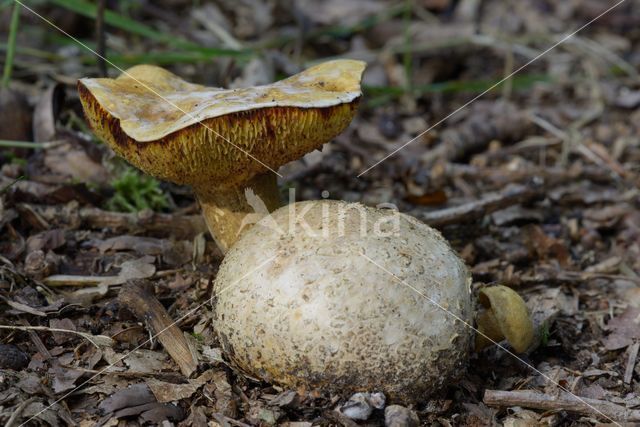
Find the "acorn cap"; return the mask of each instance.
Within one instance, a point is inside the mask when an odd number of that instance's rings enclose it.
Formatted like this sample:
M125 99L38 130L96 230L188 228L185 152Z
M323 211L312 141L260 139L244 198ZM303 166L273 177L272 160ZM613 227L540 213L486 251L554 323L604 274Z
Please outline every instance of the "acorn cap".
M361 94L360 79L366 63L353 60L336 60L320 64L284 80L269 85L235 89L210 88L186 82L170 72L156 66L146 65L135 66L115 79L81 79L78 83L79 94L87 118L95 133L112 147L116 153L140 169L159 178L183 184L223 187L238 185L257 175L296 159L329 141L343 130L353 118Z

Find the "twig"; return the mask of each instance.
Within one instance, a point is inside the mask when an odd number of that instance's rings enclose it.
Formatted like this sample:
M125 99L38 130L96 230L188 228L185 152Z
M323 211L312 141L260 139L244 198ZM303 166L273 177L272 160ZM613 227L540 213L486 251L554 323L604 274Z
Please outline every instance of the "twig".
M118 285L122 283L122 276L96 276L70 275L56 274L44 278L41 282L50 287L56 287L71 286L76 287L95 286L93 285L102 286L100 285L113 286ZM168 270L156 271L151 277L160 278L170 276L182 270L178 269L170 269ZM13 308L25 310L15 306Z
M33 315L42 317L46 317L47 314L39 310L33 308L25 304L20 303L12 301L0 295L0 299L1 299L11 307L16 310Z
M94 335L87 333L72 330L39 326L26 326L4 325L0 325L0 329L31 331L38 331L53 332L68 333L78 335L86 339L97 348L112 347L116 342L109 337L104 335Z
M565 411L593 416L601 418L604 416L616 421L627 422L635 422L640 421L640 410L633 410L607 401L587 398L577 399L573 396L563 391L558 397L529 390L513 391L486 390L483 399L484 403L490 406L499 406L506 407L521 406L519 407L556 411Z
M0 195L1 195L8 190L8 189L19 181L25 178L23 177L25 176L20 176L2 188L0 190Z
M152 334L157 336L158 339L167 352L180 368L181 372L188 378L197 368L197 362L191 351L189 346L182 332L168 314L166 310L153 294L144 287L133 283L126 283L121 290L118 298L122 305L126 307L140 320L145 322Z
M15 424L17 419L18 419L25 408L34 401L36 400L36 397L31 397L26 400L20 403L14 410L14 411L7 422L6 421L5 427L11 427Z
M634 370L636 363L636 361L640 347L640 342L636 342L631 346L629 348L629 354L623 379L624 383L630 384L633 376Z
M495 211L520 203L531 200L542 193L542 187L534 187L515 184L509 186L500 193L489 195L480 200L471 202L458 206L430 212L426 212L419 210L412 211L411 214L428 224L435 227L440 227L452 224L464 222L477 219Z
M70 286L79 287L99 285L111 283L118 279L118 276L92 276L70 275L52 275L47 277L42 280L45 285L52 287Z
M153 233L164 236L172 235L179 239L192 238L200 233L207 232L207 228L202 217L198 215L182 215L157 213L147 210L136 213L127 213L113 212L91 207L79 208L67 205L68 209L60 209L60 206L52 206L25 204L17 204L17 209L22 213L34 212L50 224L57 224L74 227L84 227L92 229L110 228L115 232L132 234L139 233Z

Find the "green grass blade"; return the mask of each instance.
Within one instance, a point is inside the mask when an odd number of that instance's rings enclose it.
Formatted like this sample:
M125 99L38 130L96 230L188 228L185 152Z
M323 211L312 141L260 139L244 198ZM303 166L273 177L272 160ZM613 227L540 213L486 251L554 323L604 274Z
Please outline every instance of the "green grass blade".
M0 189L0 195L1 195L7 191L7 190L18 182L24 179L24 176L20 176L4 187Z
M15 52L16 39L19 22L20 8L20 4L15 3L12 13L9 32L9 35L7 43L7 48L2 79L2 87L8 87L11 77Z
M166 34L158 31L148 26L110 10L105 10L104 19L106 24L153 41L160 42L176 48L202 52L211 56L239 56L248 54L250 51L245 51L226 49L209 48L200 46L179 36L172 34ZM85 0L52 0L53 4L84 16L95 19L97 14L97 6Z
M449 81L417 86L413 86L410 93L414 96L418 97L433 93L480 93L487 90L501 81L501 79L494 79L492 80L481 80ZM403 87L391 86L368 86L364 85L363 90L366 96L367 107L372 108L378 107L386 104L408 93ZM523 74L512 77L513 90L526 90L536 83L552 81L551 76L544 74ZM504 82L495 88L496 89L504 84Z
M432 93L461 93L468 92L472 93L485 91L503 79L495 79L493 80L448 81L430 84L426 85L414 86L412 93L417 96ZM513 87L520 90L530 88L534 83L541 82L547 82L551 80L549 75L543 74L523 74L521 75L512 77ZM396 97L401 96L406 92L403 87L387 86L363 86L365 93L369 95L376 96L386 95Z
M7 7L14 3L14 0L2 0L4 1L0 1L0 10L2 10Z
M48 148L51 144L43 143L37 143L24 141L20 141L0 140L0 147L13 148L18 148L37 149Z
M120 66L125 67L142 63L160 65L168 65L182 63L198 63L210 61L211 56L207 54L195 51L168 51L166 52L150 52L138 54L111 54L109 58L112 62ZM95 62L95 58L87 58L87 62Z
M151 40L173 44L178 44L186 41L174 36L161 33L147 26L129 18L120 15L108 9L105 13L105 22L113 27L121 29L131 33L136 34ZM95 19L97 14L97 6L85 0L52 0L52 3L59 6L76 13L90 18Z
M15 51L16 54L42 59L50 61L54 61L67 60L64 56L53 53L43 50L26 47L16 46ZM5 43L0 43L0 51L7 53L9 48L9 46Z

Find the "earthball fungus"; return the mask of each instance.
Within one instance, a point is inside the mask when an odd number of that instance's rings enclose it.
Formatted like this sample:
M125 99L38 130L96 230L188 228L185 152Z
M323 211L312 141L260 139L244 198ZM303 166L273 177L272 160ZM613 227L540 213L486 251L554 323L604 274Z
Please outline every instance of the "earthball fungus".
M377 209L339 201L322 200L295 203L281 208L267 216L242 235L226 255L218 273L214 287L214 325L224 350L233 363L250 376L287 386L343 393L358 391L382 391L393 399L412 401L441 388L463 373L473 331L460 321L471 323L470 276L464 264L438 232L413 217L388 209Z
M298 158L329 141L343 130L353 118L361 95L360 82L365 63L353 60L334 60L317 65L298 74L270 85L237 89L217 89L189 83L157 66L139 65L126 71L116 79L100 78L79 79L78 90L86 117L96 135L109 144L116 153L143 171L160 179L191 185L201 205L208 228L222 250L226 251L237 238L246 215L255 212L246 199L247 188L260 198L269 212L281 206L275 171L282 165Z

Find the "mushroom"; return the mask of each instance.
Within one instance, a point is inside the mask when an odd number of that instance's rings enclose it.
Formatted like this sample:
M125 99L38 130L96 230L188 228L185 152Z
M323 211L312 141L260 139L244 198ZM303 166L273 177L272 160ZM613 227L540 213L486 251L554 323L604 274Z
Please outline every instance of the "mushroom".
M413 217L388 209L377 209L340 201L322 200L295 203L281 208L264 218L242 235L225 256L215 280L213 324L225 353L236 366L249 376L289 387L315 389L345 394L361 391L381 391L391 398L402 401L414 401L445 386L464 372L472 335L471 329L470 276L464 264L438 232Z
M526 304L520 295L512 289L502 285L491 286L480 290L478 300L483 308L475 315L479 333L476 335L475 344L476 351L480 351L486 347L506 339L515 351L519 353L524 353L533 345L537 344L533 322L531 318Z
M365 63L352 60L336 60L319 64L291 77L270 85L227 90L192 84L161 68L148 65L134 66L115 79L81 79L78 83L78 91L88 121L94 132L119 155L148 174L174 183L191 185L201 206L209 230L224 253L240 234L246 215L255 212L245 196L252 193L261 199L268 212L281 206L275 171L279 166L296 159L328 142L345 128L353 118L361 95L360 80Z

